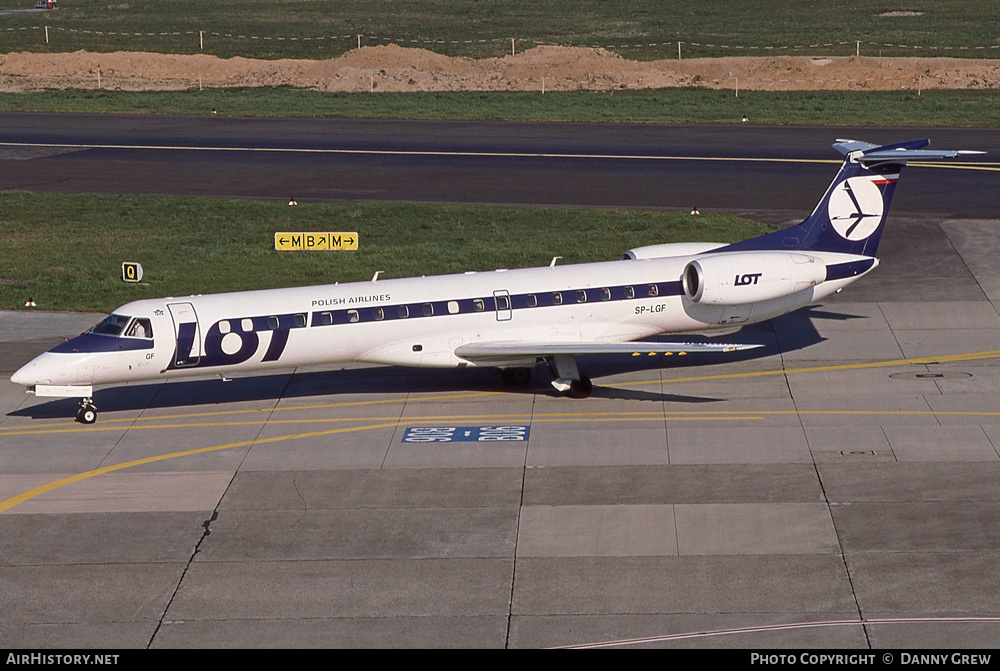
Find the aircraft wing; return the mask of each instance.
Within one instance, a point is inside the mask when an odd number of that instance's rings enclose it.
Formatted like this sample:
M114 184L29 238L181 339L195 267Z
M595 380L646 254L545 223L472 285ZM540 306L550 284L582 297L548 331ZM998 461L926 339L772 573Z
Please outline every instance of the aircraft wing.
M522 359L526 357L547 357L559 355L611 354L647 355L660 354L719 353L747 350L762 347L760 344L703 343L645 342L600 343L563 343L511 341L496 341L484 343L472 343L459 346L455 351L456 356L477 362L499 362L510 359Z

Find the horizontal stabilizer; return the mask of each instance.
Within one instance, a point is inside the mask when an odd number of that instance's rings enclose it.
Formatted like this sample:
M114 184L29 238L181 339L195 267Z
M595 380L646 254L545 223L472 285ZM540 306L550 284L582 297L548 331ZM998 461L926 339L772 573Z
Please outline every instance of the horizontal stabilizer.
M560 344L514 341L502 341L487 343L472 343L459 346L455 351L456 356L473 361L496 361L508 358L539 357L547 357L559 355L615 354L640 355L702 353L722 353L746 350L762 347L760 344L695 343L647 342L602 343L564 343Z
M879 162L884 162L905 164L908 160L934 160L952 158L963 155L973 155L986 153L981 151L963 150L931 150L925 149L930 143L928 139L910 141L887 145L877 145L861 141L846 139L838 139L833 147L843 154L847 155L859 152L856 160L864 164Z

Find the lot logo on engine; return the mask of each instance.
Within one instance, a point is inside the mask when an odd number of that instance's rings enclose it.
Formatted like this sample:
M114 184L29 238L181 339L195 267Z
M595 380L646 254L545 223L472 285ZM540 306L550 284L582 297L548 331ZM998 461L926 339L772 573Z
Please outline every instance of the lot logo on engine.
M878 186L869 178L855 177L846 180L837 185L829 199L828 210L830 220L834 228L840 236L848 240L855 241L866 239L875 232L882 220L884 205L882 193Z

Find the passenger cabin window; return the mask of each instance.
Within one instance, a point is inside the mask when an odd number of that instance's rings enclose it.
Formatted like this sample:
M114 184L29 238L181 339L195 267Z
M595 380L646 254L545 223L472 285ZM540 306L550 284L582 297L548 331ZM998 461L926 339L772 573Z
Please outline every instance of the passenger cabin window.
M480 312L484 311L485 307L484 301L478 298L473 300L473 307L476 312Z
M269 316L267 319L268 328L274 330L278 329L279 325L279 321L278 317L274 316Z
M422 304L422 313L425 317L433 315L433 307L431 303Z
M585 303L587 300L586 290L576 290L576 299L577 303Z
M231 330L231 323L227 320L223 320L219 322L219 332L224 335L229 333Z
M608 288L602 288L600 291L600 297L602 301L609 301L611 298L611 290Z
M294 317L295 326L301 328L306 326L306 314L296 314Z
M561 305L563 302L563 298L561 292L552 292L552 305Z
M348 313L348 319L349 323L355 323L360 320L359 311L351 309L353 310L348 310L347 315Z
M112 314L106 318L92 328L90 332L98 334L114 336L119 336L124 329L130 318L131 317L120 315Z
M526 301L527 307L531 308L532 307L536 307L538 303L536 295L532 294L528 294L526 297Z
M253 323L252 319L248 318L244 318L241 322L241 327L243 332L247 332L248 333L253 332Z
M398 317L402 319L403 318L407 318L409 315L408 307L404 305L398 306Z
M447 303L447 307L449 314L457 314L460 310L459 305L457 301L450 301Z
M152 338L153 336L150 319L145 318L136 318L130 327L127 335L131 337L144 338Z
M649 284L648 287L648 296L652 297L659 295L658 286L655 284Z
M322 312L320 315L320 321L322 325L332 325L334 320L333 321L333 316L331 312Z
M511 308L510 300L509 296L505 295L497 295L496 300L497 310L510 310Z
M373 308L373 315L374 319L380 321L384 319L384 312L382 308Z
M632 299L636 296L635 295L634 287L630 286L626 286L625 289L625 295L626 299Z

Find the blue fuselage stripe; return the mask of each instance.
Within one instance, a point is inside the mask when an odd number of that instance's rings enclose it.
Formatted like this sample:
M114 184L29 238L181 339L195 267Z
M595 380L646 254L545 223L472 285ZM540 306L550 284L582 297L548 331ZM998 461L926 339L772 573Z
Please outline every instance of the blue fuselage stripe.
M403 319L494 312L498 311L497 297L492 295L479 298L467 298L342 309L312 311L310 326L328 326L355 323L398 320ZM637 300L660 297L678 296L682 294L681 281L664 282L597 288L583 288L508 295L509 307L500 306L499 310L515 310Z
M519 311L540 308L565 307L590 303L607 303L679 296L683 293L680 280L662 282L516 294L508 294L498 291L500 295L409 303L395 303L387 305L312 311L308 326L305 312L222 319L209 327L206 335L206 349L222 352L221 342L224 336L220 328L224 321L229 323L229 330L244 332L243 321L249 319L250 327L245 333L279 332L278 340L273 339L264 360L276 360L283 349L289 330L317 326L326 326L466 314L493 313L511 310ZM87 332L60 345L50 351L60 353L88 353L153 349L153 340L103 335ZM183 349L189 352L194 348L195 323L182 324L181 340L188 341ZM194 364L195 360L178 362L175 357L169 367ZM508 306L502 305L505 298Z

